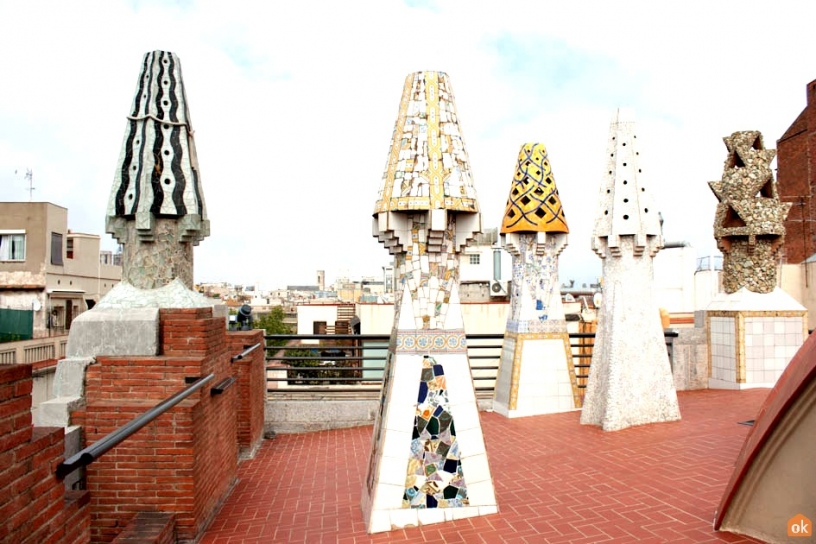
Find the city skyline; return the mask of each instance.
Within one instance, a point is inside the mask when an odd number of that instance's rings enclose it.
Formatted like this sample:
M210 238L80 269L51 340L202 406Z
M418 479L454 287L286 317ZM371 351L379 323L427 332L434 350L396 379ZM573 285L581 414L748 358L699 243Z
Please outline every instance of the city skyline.
M79 8L58 3L0 4L0 43L8 53L0 59L4 82L0 104L0 201L29 201L27 169L33 170L34 199L67 207L71 229L102 235L103 249L116 247L104 230L105 210L143 53L156 49L173 50L181 60L213 234L195 249L195 282L224 281L281 286L300 283L326 269L328 285L341 275L376 275L391 258L371 234L371 219L405 76L416 70L443 70L450 78L486 229L500 225L519 145L529 140L546 144L571 232L560 261L561 281L589 282L600 275L601 263L590 248L609 123L617 107L635 108L645 173L663 217L666 241L689 241L701 256L715 252L712 223L717 200L706 185L722 174L722 137L738 130L760 130L770 148L805 106L805 85L816 77L809 51L808 27L816 6L783 1L770 8L760 2L652 4L648 3L556 5L414 0L288 5L235 2L228 10L208 2L90 2Z

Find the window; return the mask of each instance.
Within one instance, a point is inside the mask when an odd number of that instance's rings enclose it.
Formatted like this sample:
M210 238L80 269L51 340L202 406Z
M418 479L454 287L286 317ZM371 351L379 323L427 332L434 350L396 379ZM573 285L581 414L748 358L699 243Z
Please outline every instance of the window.
M60 266L63 265L63 245L62 243L63 237L61 233L51 233L51 264Z
M25 231L0 231L0 261L25 261Z
M327 322L319 321L314 321L313 324L313 334L323 334L323 335L327 334Z
M470 254L469 257L469 264L472 265L479 265L480 263L480 254Z
M69 237L66 241L66 258L69 259L73 259L74 257L74 239Z

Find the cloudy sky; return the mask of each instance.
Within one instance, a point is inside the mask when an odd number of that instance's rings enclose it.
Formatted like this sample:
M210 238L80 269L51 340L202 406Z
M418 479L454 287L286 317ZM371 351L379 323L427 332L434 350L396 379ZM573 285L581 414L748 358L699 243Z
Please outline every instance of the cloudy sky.
M816 17L816 1L592 2L429 0L222 2L114 0L74 2L0 1L0 201L29 201L25 169L34 171L34 197L67 207L72 230L103 234L105 210L143 54L153 49L173 50L181 60L212 231L196 250L196 281L260 282L265 288L315 282L315 270L326 269L328 283L340 275L376 275L389 260L388 252L371 237L371 217L406 74L420 70L443 70L450 76L486 227L499 226L520 144L533 140L546 144L571 230L569 246L561 255L561 278L587 281L600 275L600 261L589 248L610 118L618 106L635 108L643 169L664 218L666 239L691 241L700 256L713 252L712 224L716 200L705 182L720 178L725 151L721 138L737 130L759 129L770 148L805 106L805 85L816 77L812 25ZM105 233L103 247L116 247Z

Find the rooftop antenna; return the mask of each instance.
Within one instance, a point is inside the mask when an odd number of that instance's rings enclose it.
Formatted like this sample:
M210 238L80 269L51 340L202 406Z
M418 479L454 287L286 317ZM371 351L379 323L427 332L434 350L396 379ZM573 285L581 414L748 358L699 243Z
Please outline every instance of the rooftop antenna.
M33 172L30 168L26 170L25 179L28 181L29 185L29 201L32 202L33 200L33 192L35 189L33 185Z

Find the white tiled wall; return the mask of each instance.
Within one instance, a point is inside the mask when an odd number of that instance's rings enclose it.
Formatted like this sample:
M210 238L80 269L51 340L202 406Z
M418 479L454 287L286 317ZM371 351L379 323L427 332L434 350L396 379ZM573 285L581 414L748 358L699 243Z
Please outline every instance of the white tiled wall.
M803 317L772 317L744 317L746 383L775 383L791 359L801 346L804 340L803 335Z
M522 345L522 369L519 387L517 408L519 416L561 412L575 409L573 392L564 344L561 338L537 340L525 340Z
M711 316L710 321L711 378L732 382L736 382L736 334L734 317L719 317Z

